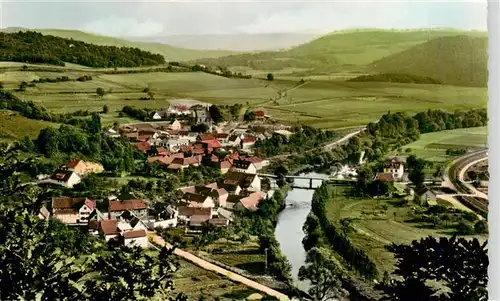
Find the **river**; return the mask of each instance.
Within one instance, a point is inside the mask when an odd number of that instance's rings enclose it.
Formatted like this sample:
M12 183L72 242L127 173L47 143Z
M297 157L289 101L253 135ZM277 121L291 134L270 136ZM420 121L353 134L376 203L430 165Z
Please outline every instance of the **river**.
M292 276L295 284L299 289L306 290L309 286L307 282L302 282L298 281L298 272L301 266L304 265L306 254L302 244L302 240L305 235L302 228L311 209L311 202L314 190L308 189L293 188L288 194L286 198L286 207L278 214L278 220L275 232L276 238L279 242L282 253L286 256L290 263L292 268ZM294 185L304 187L309 187L309 180L305 179L294 179ZM325 177L328 175L311 172L313 173L300 174L300 176ZM313 180L313 187L318 187L322 182L318 180Z

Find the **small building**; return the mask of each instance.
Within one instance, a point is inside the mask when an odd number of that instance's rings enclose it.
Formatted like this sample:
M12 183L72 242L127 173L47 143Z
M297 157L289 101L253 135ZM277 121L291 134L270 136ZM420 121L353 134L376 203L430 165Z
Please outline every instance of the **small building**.
M50 217L50 213L46 207L44 206L42 206L39 211L38 217L43 220L48 220Z
M41 181L39 182L42 183L47 183L61 186L69 188L71 188L75 185L81 182L81 177L76 173L72 171L58 171L49 178Z
M251 162L246 160L234 160L231 170L237 172L254 174L257 173L257 169L255 165Z
M104 238L106 242L107 242L113 239L117 239L120 235L120 231L118 227L118 221L116 220L100 220L98 224L98 231Z
M255 118L259 120L263 119L265 118L265 114L264 110L257 110L253 113L255 113Z
M169 129L173 131L180 131L182 129L182 125L177 119L173 121L169 124Z
M91 173L100 173L104 171L102 164L94 162L90 162L77 159L75 159L68 161L65 165L65 166L68 170L73 171L78 175L81 177L83 177Z
M81 224L88 224L90 214L94 211L95 207L95 201L89 199L85 197L74 198L70 197L53 197L51 206L52 208L52 217L57 220L63 223L72 225Z
M187 207L202 208L213 208L215 207L215 203L212 197L209 195L187 192L183 195L183 196L181 201L186 203ZM210 190L212 189L208 188L206 189Z
M225 174L231 169L232 165L230 161L228 160L224 160L216 163L216 165L222 175Z
M237 210L242 211L240 210L256 211L258 208L259 203L263 200L262 194L259 192L254 192L240 199L235 205L234 210Z
M252 174L237 172L230 171L227 175L226 180L225 178L224 184L236 187L237 185L243 189L250 191L261 191L261 181L257 174Z
M119 138L120 136L120 134L115 130L111 128L108 129L104 131L104 135L115 138Z
M391 183L395 181L395 179L393 173L377 173L374 178L374 180L377 180L385 182L391 182Z
M200 165L201 161L201 156L191 156L193 157L175 158L174 159L170 165L169 163L168 169L173 170L182 170L191 166L192 166L196 167Z
M151 146L148 142L144 141L140 141L138 142L134 142L130 145L139 151L144 153L148 152L151 148Z
M156 111L152 114L151 118L154 120L161 120L162 118L162 116L158 113L160 112Z
M116 219L120 217L125 211L129 211L139 218L147 218L147 203L143 200L114 200L109 202L108 211L109 219Z
M419 191L418 197L420 205L424 205L433 206L437 205L437 197L435 193L430 190L426 188L421 191Z
M209 216L209 219L212 218L212 214L213 212L212 208L199 208L183 206L179 206L178 211L178 217L179 221L181 221L189 223L190 219L194 216Z
M402 179L404 174L404 161L396 157L395 157L386 161L384 164L383 172L386 173L390 173L393 175L394 179L398 181Z
M256 142L256 138L255 137L247 136L242 139L241 140L241 145L240 145L242 149L247 150L248 150L254 146Z
M149 243L148 240L147 231L143 229L139 230L132 230L123 232L122 236L123 236L125 246L130 247L138 246L143 248L147 248Z

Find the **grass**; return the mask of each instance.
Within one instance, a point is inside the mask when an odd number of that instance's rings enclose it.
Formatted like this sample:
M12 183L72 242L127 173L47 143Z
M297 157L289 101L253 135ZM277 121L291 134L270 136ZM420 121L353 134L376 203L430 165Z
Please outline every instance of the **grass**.
M200 72L178 73L168 73L160 72L111 75L94 72L93 80L84 82L65 82L40 84L23 92L14 92L18 97L36 102L55 112L66 112L78 110L86 110L99 111L107 103L111 113L107 121L110 125L124 105L131 105L144 108L162 108L167 106L171 100L176 98L193 99L220 105L227 105L238 103L256 108L263 107L267 113L279 121L291 123L300 123L327 129L334 129L364 125L375 120L388 111L402 111L414 113L430 109L442 109L449 110L486 107L487 88L413 84L362 82L347 82L336 80L314 80L298 87L299 80L282 79L278 78L271 82L259 79L245 79L227 78ZM22 76L32 76L49 75L26 71L6 74L11 80L6 87L12 89L19 84ZM154 100L139 100L147 95L141 91L148 86L154 93ZM94 91L99 87L112 91L102 98L98 97ZM279 98L278 91L288 91L286 96ZM84 72L68 71L75 75ZM59 77L65 73L57 73Z
M408 244L412 241L421 239L430 235L439 237L450 235L449 230L445 229L433 229L424 224L410 221L411 208L416 205L411 204L402 207L397 204L400 200L388 199L361 199L345 198L338 193L335 199L330 200L327 204L326 213L329 220L339 226L340 219L349 218L353 219L352 225L354 230L349 232L348 236L353 245L367 252L368 256L374 261L382 275L384 271L393 272L395 260L390 252L385 249L385 246L393 243L400 244ZM486 236L476 236L481 240L486 239ZM383 206L387 206L386 211Z
M412 143L405 146L403 150L410 148L412 154L430 161L443 162L447 161L451 158L446 155L446 150L451 148L456 149L467 148L486 147L487 145L488 127L477 127L475 128L468 128L451 130L425 134L421 135L420 139Z
M24 138L22 137L27 136L32 139L37 138L39 133L41 129L51 126L58 126L58 124L43 121L33 120L24 117L15 112L7 111L0 111L0 140L9 141Z
M77 40L98 45L114 46L121 47L136 47L146 51L163 55L168 61L179 61L192 60L209 57L218 57L237 53L236 52L220 50L197 50L187 49L171 46L166 44L130 41L116 38L92 34L76 30L46 29L31 29L46 35L50 35ZM19 31L19 28L14 31Z
M179 260L180 268L174 275L174 279L175 293L181 292L188 296L188 300L197 300L203 296L207 300L214 300L217 296L222 300L243 300L250 295L255 292L244 285L243 284L235 283L224 277L203 269L193 264L183 260Z

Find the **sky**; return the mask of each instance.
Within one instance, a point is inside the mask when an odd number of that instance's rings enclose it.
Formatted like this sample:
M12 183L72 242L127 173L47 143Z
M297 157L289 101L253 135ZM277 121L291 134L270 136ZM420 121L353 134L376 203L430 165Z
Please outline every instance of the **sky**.
M417 28L444 27L462 29L487 30L487 2L470 0L466 1L433 1L429 0L411 1L312 1L266 1L262 0L242 1L162 0L152 1L140 0L118 1L114 0L102 1L81 0L77 1L63 0L44 1L30 0L0 0L0 27L76 29L99 34L118 37L129 36L145 37L167 35L226 34L257 33L325 33L344 29L365 28L408 29Z

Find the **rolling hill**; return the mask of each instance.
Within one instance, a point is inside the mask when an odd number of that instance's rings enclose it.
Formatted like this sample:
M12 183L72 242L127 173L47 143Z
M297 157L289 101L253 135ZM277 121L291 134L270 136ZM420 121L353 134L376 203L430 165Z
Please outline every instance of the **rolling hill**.
M224 49L241 52L264 51L275 51L285 49L308 42L322 36L322 34L294 33L272 33L270 34L224 34L202 35L174 35L146 37L123 37L127 40L146 42L154 42L167 44L178 47L190 49L209 50L213 50Z
M285 51L238 54L217 58L208 58L197 60L197 63L213 66L221 65L226 67L245 66L255 70L280 70L286 68L306 68L328 72L344 70L365 70L365 66L375 61L408 49L438 37L461 35L476 36L487 36L486 32L466 31L461 31L449 29L421 30L407 30L403 31L391 30L367 29L365 30L352 30L335 32L305 44L297 46Z
M185 61L194 60L202 58L212 58L230 55L237 52L218 50L197 50L187 49L171 46L166 44L158 43L143 42L131 41L110 37L92 34L76 30L48 29L34 29L12 28L7 28L0 30L4 32L11 32L26 31L30 30L39 32L45 35L51 35L64 38L72 38L76 40L97 45L106 46L129 47L135 47L147 51L163 55L167 61Z
M486 86L488 77L487 60L487 37L475 37L462 35L437 38L432 40L415 46L401 52L394 54L373 62L370 66L378 72L395 73L400 73L413 75L430 77L438 80L444 84L449 84L467 86Z

